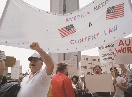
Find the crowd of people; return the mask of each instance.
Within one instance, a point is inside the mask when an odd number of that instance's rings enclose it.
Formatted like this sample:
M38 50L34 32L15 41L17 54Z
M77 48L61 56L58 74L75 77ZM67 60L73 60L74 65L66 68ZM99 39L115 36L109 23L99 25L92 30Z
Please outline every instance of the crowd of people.
M90 93L88 87L86 87L87 82L85 82L85 76L87 75L80 75L82 76L75 75L71 77L68 76L68 64L61 62L57 64L57 67L56 74L52 76L52 74L54 67L55 64L53 62L51 57L41 48L37 42L33 42L30 46L30 47L32 50L36 50L39 54L35 53L28 58L29 62L29 68L31 69L31 73L28 76L24 77L21 83L21 87L17 95L17 97L132 97L132 70L127 70L124 64L119 64L120 67L124 73L121 76L119 73L118 68L114 67L112 67L111 66L110 71L113 77L112 78L113 82L114 92L100 92ZM3 76L5 65L5 55L2 50L1 52L0 50L0 86L6 83L7 81L5 77ZM99 65L95 65L97 66L93 67L93 75L100 75L102 74L102 70L100 66ZM44 62L46 66L44 67L46 68L42 69L43 63ZM101 79L104 80L106 79ZM98 88L100 87L95 87Z

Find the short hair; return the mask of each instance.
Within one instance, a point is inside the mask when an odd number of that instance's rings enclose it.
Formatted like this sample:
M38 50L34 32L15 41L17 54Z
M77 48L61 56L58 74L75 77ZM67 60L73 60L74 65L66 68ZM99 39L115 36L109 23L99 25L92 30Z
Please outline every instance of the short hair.
M120 76L121 76L118 71L118 68L116 67L114 67L114 70L117 71L117 75ZM113 66L112 68L111 66L110 71L113 70Z
M64 68L65 70L68 65L65 63L61 62L57 64L58 68L57 66L57 72L61 72L64 71Z
M100 68L102 72L102 70L101 66L97 65L96 64L94 68L93 66L93 72L95 68L99 67L99 70Z
M79 81L79 77L75 75L72 77L72 82L74 77L77 81L78 82Z
M117 71L118 70L117 67L114 67L114 71L115 69ZM113 70L113 67L112 68L111 66L110 71Z

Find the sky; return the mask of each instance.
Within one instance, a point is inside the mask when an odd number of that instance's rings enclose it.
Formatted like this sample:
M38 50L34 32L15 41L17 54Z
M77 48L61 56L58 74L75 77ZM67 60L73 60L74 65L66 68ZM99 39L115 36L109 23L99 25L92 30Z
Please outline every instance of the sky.
M27 60L29 56L31 56L35 51L29 49L19 48L15 47L7 46L0 45L0 50L6 51L5 52L6 56L13 56L18 60L20 60L20 65L24 66L23 67L23 72L27 72L26 71L28 67L28 63L29 64L28 60ZM35 7L46 11L50 11L50 0L22 0L24 1ZM82 51L81 54L84 55L98 56L99 55L98 50L97 48L93 48L93 49ZM94 0L79 0L80 5L79 3L80 8L81 8L92 2ZM1 16L3 11L7 0L0 0L0 18Z

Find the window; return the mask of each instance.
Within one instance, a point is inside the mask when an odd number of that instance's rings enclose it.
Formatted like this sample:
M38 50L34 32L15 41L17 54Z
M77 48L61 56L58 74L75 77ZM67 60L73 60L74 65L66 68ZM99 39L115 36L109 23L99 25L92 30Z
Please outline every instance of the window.
M96 59L93 59L93 61L96 61Z

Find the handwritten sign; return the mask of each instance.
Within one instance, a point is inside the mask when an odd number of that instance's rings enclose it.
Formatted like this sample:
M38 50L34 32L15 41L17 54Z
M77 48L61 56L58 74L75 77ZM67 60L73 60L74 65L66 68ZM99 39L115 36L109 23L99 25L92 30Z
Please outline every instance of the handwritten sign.
M93 70L93 67L96 65L101 65L99 56L94 56L82 55L81 60L81 70L84 71L86 72L84 73L91 72L92 74Z
M78 75L77 65L74 59L70 59L72 60L65 60L64 62L68 64L68 74L69 76Z
M132 62L132 58L131 60L132 56L132 39L130 38L122 38L124 39L119 39L119 40L115 42L116 47L115 48L116 55L115 58L116 63L121 64L131 64Z
M105 45L103 45L99 47L98 48L100 60L101 63L106 63L115 61L114 60L114 54L115 50L114 47L115 49L114 42L113 42Z

